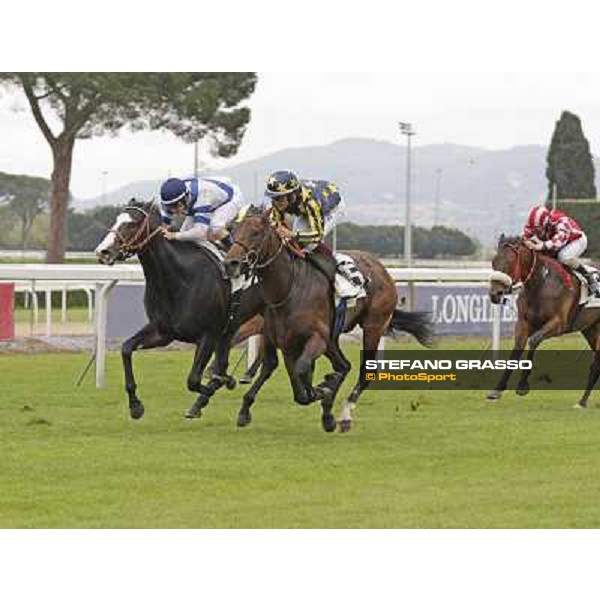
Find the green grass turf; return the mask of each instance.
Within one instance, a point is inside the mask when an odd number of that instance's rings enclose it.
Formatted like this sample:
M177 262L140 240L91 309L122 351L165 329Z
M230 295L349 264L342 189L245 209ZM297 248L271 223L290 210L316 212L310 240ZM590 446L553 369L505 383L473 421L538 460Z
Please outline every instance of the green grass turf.
M254 421L248 429L237 430L234 423L240 401L240 391L222 392L205 411L202 420L188 421L181 416L194 399L183 385L192 356L190 352L140 352L134 360L146 415L139 423L129 420L118 353L108 356L107 388L97 391L90 377L80 389L73 385L88 359L85 354L0 355L0 527L4 527L263 528L303 528L600 527L600 451L600 410L573 411L579 392L532 393L525 399L508 392L498 404L486 404L483 392L423 392L373 391L364 393L355 415L354 430L348 434L326 434L320 427L319 408L295 406L284 371L280 370L267 385L253 411ZM473 347L473 340L445 341L455 347ZM577 337L559 342L565 347L582 347ZM346 351L356 365L359 347L350 345ZM416 412L409 406L414 399L420 402Z
M68 307L67 314L67 322L72 323L84 323L89 322L88 310L87 307ZM15 323L29 323L31 319L31 308L15 308L14 315ZM53 308L52 311L52 324L61 324L61 309ZM46 312L45 308L40 308L38 314L38 321L41 325L45 323L46 316Z

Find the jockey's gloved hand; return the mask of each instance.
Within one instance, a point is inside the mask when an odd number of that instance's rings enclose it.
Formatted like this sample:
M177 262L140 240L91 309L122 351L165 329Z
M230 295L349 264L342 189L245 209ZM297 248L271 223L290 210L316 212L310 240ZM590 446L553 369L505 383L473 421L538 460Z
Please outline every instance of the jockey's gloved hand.
M535 241L532 239L525 241L526 245L533 250L538 251L539 251L543 250L544 246L543 242L539 241L540 240Z

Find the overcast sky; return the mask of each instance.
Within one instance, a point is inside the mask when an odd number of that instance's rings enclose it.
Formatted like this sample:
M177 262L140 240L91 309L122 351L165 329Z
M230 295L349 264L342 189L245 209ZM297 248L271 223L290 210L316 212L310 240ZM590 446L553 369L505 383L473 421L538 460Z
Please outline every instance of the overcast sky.
M593 152L600 153L600 74L454 74L266 73L260 74L256 93L251 97L252 120L238 155L224 163L209 159L209 166L233 164L285 148L328 143L341 138L362 137L398 141L397 120L413 121L418 134L413 143L420 145L446 142L495 148L526 144L548 144L556 120L562 110L567 109L579 115ZM80 199L102 194L103 171L107 171L106 184L109 190L138 179L152 179L192 172L194 150L168 134L154 133L127 134L78 141L76 145L71 191ZM0 170L48 177L52 170L49 149L31 116L24 97L3 92L0 101Z

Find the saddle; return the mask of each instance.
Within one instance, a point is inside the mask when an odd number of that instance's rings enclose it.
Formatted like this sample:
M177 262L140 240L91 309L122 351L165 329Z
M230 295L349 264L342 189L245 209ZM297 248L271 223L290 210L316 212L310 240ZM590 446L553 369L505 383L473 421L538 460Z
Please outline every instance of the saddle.
M228 276L226 274L224 264L225 254L223 250L215 244L211 242L207 241L196 242L198 246L204 249L209 257L217 267L223 279L228 279Z
M569 273L580 281L580 289L579 306L585 306L588 308L596 308L600 307L600 298L590 295L589 286L588 282L583 275L573 270L569 269ZM600 278L600 271L595 267L588 265L584 265L584 267L588 273L593 273L597 279Z

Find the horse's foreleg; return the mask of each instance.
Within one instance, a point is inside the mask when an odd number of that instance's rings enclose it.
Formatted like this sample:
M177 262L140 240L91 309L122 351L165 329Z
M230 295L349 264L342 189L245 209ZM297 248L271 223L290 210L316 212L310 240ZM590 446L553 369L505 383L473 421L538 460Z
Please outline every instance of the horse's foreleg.
M600 376L600 324L597 323L582 332L588 342L589 346L595 353L589 368L588 380L585 391L576 407L587 408L589 398Z
M205 335L200 341L197 346L192 367L189 374L187 382L188 389L199 394L198 398L185 414L186 418L200 418L202 409L207 405L211 395L209 388L201 383L202 376L208 362L215 348L215 338L209 335Z
M212 367L211 378L207 386L211 391L210 395L214 394L224 383L230 391L236 387L236 383L235 379L232 375L228 375L227 371L229 367L229 358L232 346L231 340L233 336L232 334L220 338L216 350L216 355Z
M129 406L130 416L134 419L140 419L144 413L144 406L136 394L137 385L134 377L132 361L132 353L138 349L145 349L164 346L168 345L174 338L170 335L164 334L159 331L155 324L149 323L139 331L123 343L121 351L125 380L125 386L129 399Z
M336 396L347 375L351 368L350 363L343 354L339 346L339 340L335 340L330 342L325 354L330 361L334 372L326 375L324 381L317 386L317 391L323 396L321 400L322 412L322 425L324 430L328 432L334 431L337 425L336 420L333 414L333 407Z
M239 379L239 384L250 384L263 363L263 357L259 355L252 364L247 370Z
M596 352L593 359L589 369L588 379L587 383L586 388L577 406L575 407L587 408L589 398L600 376L600 353Z
M286 348L282 348L286 368L292 388L295 402L302 405L309 405L317 399L312 384L312 374L313 362L326 351L327 344L323 338L319 333L314 333L307 341L299 354Z
M528 322L524 319L519 318L515 328L515 344L509 358L511 360L519 360L525 348L529 334L529 327ZM500 398L502 394L506 389L508 382L513 371L513 369L505 369L495 389L488 393L487 398L489 400L496 400Z
M251 421L251 416L250 409L253 404L258 393L264 384L269 378L278 365L277 350L271 343L265 340L264 349L264 359L259 377L244 396L242 406L239 412L237 423L240 427L248 425Z
M547 339L564 333L565 326L562 318L558 315L551 319L539 330L534 333L529 339L529 348L526 359L532 362L536 351L540 344ZM528 380L531 373L531 368L522 370L516 390L517 394L523 396L529 393L530 387Z

